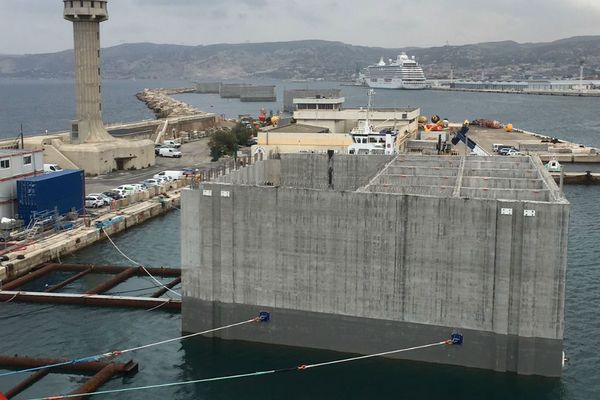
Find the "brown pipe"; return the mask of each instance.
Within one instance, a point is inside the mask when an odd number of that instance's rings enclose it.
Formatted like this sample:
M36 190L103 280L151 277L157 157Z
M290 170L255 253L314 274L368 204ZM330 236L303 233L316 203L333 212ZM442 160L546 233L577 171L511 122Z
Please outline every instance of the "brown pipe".
M123 282L138 272L136 267L130 267L132 268L127 268L123 270L112 278L106 281L87 291L86 294L101 294L111 289L119 284Z
M152 298L157 298L161 296L166 293L169 289L171 289L181 282L181 277L178 277L166 284L158 290L151 295Z
M92 392L96 391L99 387L103 385L107 382L117 374L119 373L119 369L116 363L110 363L103 368L87 381L77 389L69 394L80 394ZM80 400L85 398L87 396L83 396L79 397L73 397L72 399Z
M47 264L41 268L19 278L10 281L2 285L2 290L11 290L17 288L35 280L55 270L55 264Z
M55 269L61 271L77 272L92 268L91 273L98 273L117 274L130 267L101 265L71 264L55 264ZM146 268L152 275L164 277L176 277L181 275L181 269L177 268L155 267L148 267ZM143 276L147 275L142 268L138 268L136 272L136 276Z
M53 292L64 287L86 275L92 271L92 268L88 268L61 282L46 289L45 292Z
M0 366L18 369L23 369L40 367L45 365L54 364L70 361L69 359L57 358L36 358L14 355L16 356L0 356ZM110 363L95 361L97 362L92 362L72 364L67 364L62 366L50 368L51 372L55 371L66 372L97 373ZM116 363L124 372L128 371L132 371L138 366L134 362L132 367L129 363Z
M16 297L14 292L0 292L0 301L26 302L60 304L71 304L93 306L114 307L151 308L160 304L155 299L141 297L135 298L131 297L127 298L112 296L81 295L77 296L69 295L69 296L58 293L51 293L45 294L37 292L17 292ZM161 306L160 309L181 311L181 300L176 300L172 299Z
M19 383L3 395L8 399L10 399L16 396L34 384L38 381L43 378L50 372L49 369L42 369L35 372Z

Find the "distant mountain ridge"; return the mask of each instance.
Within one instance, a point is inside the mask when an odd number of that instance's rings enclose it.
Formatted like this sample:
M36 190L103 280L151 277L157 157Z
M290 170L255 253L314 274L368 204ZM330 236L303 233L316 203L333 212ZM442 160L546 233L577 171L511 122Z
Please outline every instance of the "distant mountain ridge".
M180 79L195 80L218 79L237 79L255 77L290 79L322 78L327 79L352 79L361 68L378 61L381 56L387 60L404 51L415 57L424 68L428 78L447 78L452 67L455 78L478 78L482 75L488 79L516 79L573 77L578 75L580 60L584 61L587 78L600 79L600 36L584 36L567 38L545 43L519 43L512 41L491 42L456 46L446 46L426 48L398 48L394 49L351 45L339 42L319 40L191 46L144 43L125 44L102 49L103 77L111 79ZM73 50L52 53L24 55L0 55L0 78L67 78L73 76Z

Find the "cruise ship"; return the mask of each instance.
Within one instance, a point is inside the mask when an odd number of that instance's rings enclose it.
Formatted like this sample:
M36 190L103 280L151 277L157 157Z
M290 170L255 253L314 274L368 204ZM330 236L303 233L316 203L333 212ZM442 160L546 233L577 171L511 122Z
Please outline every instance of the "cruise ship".
M382 57L377 64L368 66L363 71L364 77L364 81L370 88L399 89L425 89L427 86L427 82L421 66L415 61L414 57L410 58L404 53L401 53L395 61L391 59L386 63Z

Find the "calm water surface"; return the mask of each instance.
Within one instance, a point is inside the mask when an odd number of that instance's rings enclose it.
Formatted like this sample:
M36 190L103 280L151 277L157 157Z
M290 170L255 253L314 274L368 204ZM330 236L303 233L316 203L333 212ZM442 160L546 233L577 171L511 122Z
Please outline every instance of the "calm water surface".
M393 360L370 360L327 368L219 383L214 383L98 397L120 399L283 399L381 398L482 399L597 399L600 395L600 262L600 234L597 223L600 212L600 186L566 186L566 194L572 205L567 286L565 350L571 360L561 379L550 379ZM181 315L163 311L123 310L9 303L0 305L0 354L25 354L33 356L75 357L138 345L180 335ZM425 114L437 113L453 119L485 117L494 118L526 128L600 147L600 128L596 114L600 101L596 99L439 92L384 92L376 95L380 105L420 104ZM341 354L323 351L196 338L132 354L140 366L140 372L134 377L110 381L104 388L119 388L263 370L339 358ZM123 251L144 264L155 266L180 266L179 211L174 211L113 238ZM30 93L48 92L47 99L54 99L56 110L53 120L53 107L34 95L7 120L1 113L1 131L18 120L15 115L26 117L30 110L36 110L35 115L47 115L52 124L57 127L70 118L70 106L58 106L61 92L68 99L67 83L45 82L19 82L17 90L10 83L0 82L0 103L7 104L4 94L7 86L17 92L27 85ZM136 90L148 86L175 86L161 82L128 82L105 83L105 93L112 91L121 106L105 112L107 120L115 121L148 118L147 110L139 108L133 95ZM48 376L16 399L65 393L77 387L83 381L80 376L55 374ZM100 243L61 261L128 265L109 243ZM213 96L187 95L204 108L233 115L254 111L257 105L230 101L218 103ZM148 279L136 278L113 289L112 293L142 295L154 291L154 283ZM349 105L364 105L364 89L343 87ZM89 276L64 291L76 292L94 286L100 278ZM33 284L28 289L40 289L61 279L59 274ZM0 378L0 390L5 390L18 380L14 377ZM39 120L32 118L30 124L40 131Z

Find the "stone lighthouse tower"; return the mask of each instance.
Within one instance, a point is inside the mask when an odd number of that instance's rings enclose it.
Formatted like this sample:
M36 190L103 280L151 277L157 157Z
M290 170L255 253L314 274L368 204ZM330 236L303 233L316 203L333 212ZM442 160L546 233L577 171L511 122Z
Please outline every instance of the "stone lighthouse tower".
M104 128L102 120L100 61L100 23L108 19L107 0L64 0L64 18L73 23L74 39L75 70L76 88L76 121L73 122L71 132L71 144L90 143L115 140Z
M64 18L73 23L75 67L76 105L76 119L72 122L70 138L55 137L51 139L45 139L41 145L45 151L45 158L64 167L85 169L86 175L95 176L117 170L142 169L155 164L153 140L145 139L118 139L109 134L103 125L102 114L100 60L100 23L108 19L107 0L64 0Z

